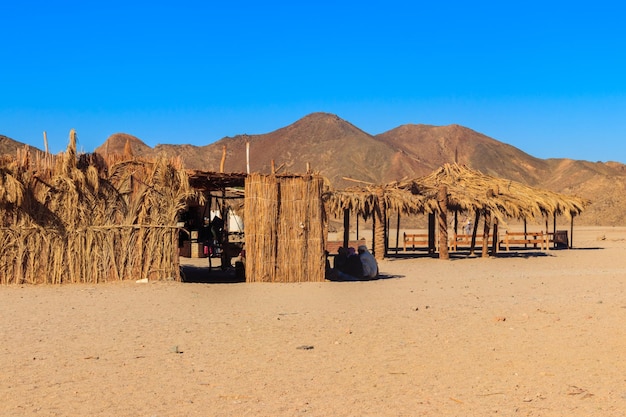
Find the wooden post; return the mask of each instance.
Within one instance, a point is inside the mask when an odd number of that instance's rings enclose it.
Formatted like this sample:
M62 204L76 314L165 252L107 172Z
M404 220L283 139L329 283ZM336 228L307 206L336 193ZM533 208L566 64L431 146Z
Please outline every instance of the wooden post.
M49 150L47 136L47 132L45 131L43 131L43 136L45 152L47 155L49 152Z
M374 249L374 255L376 259L381 260L386 256L387 218L387 210L382 187L380 187L376 190L377 204L373 216L374 224L373 222L374 231L373 235L375 236L374 241L372 245Z
M434 254L436 251L436 244L435 237L436 233L435 220L435 214L433 213L429 213L428 216L428 250L429 254Z
M480 218L480 210L476 210L472 233L471 243L470 248L470 255L474 255L475 249L478 226Z
M376 216L373 212L372 215L372 241L371 246L372 253L376 259L376 243L377 245L376 238L377 240L376 231Z
M485 211L485 215L483 232L482 255L483 258L488 256L489 255L488 250L488 238L491 226L491 215L490 211L486 210Z
M396 238L396 248L395 252L397 256L398 253L399 247L399 239L400 221L400 211L398 211L397 218Z
M438 203L438 215L439 237L439 259L445 260L449 259L448 245L447 216L447 207L448 203L447 188L446 186L441 186L438 191L437 201Z
M222 189L221 217L224 225L222 232L222 245L221 262L222 270L224 270L228 267L231 267L231 260L228 249L229 243L229 232L228 228L229 218L229 207L225 204L226 190Z
M349 244L349 237L350 213L349 209L344 209L344 220L343 225L344 229L343 236L343 248L347 248Z
M246 172L249 176L250 172L250 145L249 141L246 141Z
M492 252L492 256L496 256L498 249L498 239L499 241L498 234L498 221L497 217L495 218L494 219L493 231Z
M555 210L554 214L553 223L553 247L556 247L556 243L555 239L556 237L557 219L557 215ZM547 241L546 244L548 243Z
M573 248L573 235L574 219L574 215L571 215L570 232L569 243L569 247L570 249Z

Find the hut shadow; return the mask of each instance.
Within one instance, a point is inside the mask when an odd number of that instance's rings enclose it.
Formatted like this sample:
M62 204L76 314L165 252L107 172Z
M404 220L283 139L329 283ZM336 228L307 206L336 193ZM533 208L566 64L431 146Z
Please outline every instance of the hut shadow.
M373 278L353 279L343 279L336 277L330 278L326 278L326 282L358 282L377 281L381 280L394 279L405 278L405 275L379 273L378 277Z
M527 250L519 250L521 251L502 252L498 252L495 257L500 258L522 258L526 259L533 258L539 258L553 256L551 253L543 251Z
M184 283L241 283L245 282L245 277L241 277L237 275L234 268L229 268L223 271L220 267L216 268L203 267L188 265L180 265L181 277L181 281Z
M385 256L385 258L392 259L408 259L431 258L438 258L438 253L431 253L424 251L410 251L412 252L396 253L388 252Z

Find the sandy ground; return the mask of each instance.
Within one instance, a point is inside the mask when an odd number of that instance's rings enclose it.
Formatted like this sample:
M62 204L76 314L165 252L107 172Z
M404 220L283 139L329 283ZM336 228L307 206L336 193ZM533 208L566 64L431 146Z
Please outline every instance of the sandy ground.
M626 228L577 228L574 249L488 258L456 258L447 262L429 258L385 260L379 266L386 278L368 282L333 282L302 284L188 283L163 282L142 284L133 281L106 285L20 286L0 287L0 416L543 416L622 416L626 414Z

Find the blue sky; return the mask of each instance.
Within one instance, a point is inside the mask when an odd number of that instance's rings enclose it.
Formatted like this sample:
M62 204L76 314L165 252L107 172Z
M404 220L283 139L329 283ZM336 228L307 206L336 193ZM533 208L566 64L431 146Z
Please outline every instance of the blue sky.
M521 2L345 1L287 2L215 1L141 2L110 0L105 2L63 1L34 2L27 0L0 4L2 39L0 43L0 134L43 148L42 133L45 129L53 153L65 149L70 129L77 129L80 151L91 152L115 132L132 133L152 147L160 143L208 144L229 135L267 133L292 123L310 113L320 111L335 114L371 134L381 133L403 124L464 125L540 158L563 157L596 161L626 161L626 29L622 22L623 10L619 2Z

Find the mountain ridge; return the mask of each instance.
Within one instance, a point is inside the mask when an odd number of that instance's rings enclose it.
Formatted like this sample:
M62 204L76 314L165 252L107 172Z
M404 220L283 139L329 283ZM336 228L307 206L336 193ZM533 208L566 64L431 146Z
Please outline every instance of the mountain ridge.
M250 172L270 173L272 163L284 173L303 173L309 167L327 177L335 188L344 188L355 184L351 179L369 183L378 184L426 175L446 163L456 162L490 175L506 178L533 186L590 199L592 203L577 221L592 225L626 225L626 165L618 162L594 162L561 158L540 159L512 146L460 125L435 126L423 124L405 124L373 136L335 114L317 112L305 116L291 124L265 134L245 134L227 137L204 146L159 144L152 149L137 137L124 133L112 134L95 152L123 152L126 142L130 144L134 155L152 157L161 154L181 157L186 168L205 171L219 171L223 150L226 149L225 172L246 172L246 146L249 142Z

